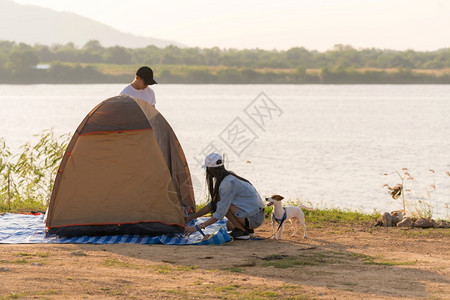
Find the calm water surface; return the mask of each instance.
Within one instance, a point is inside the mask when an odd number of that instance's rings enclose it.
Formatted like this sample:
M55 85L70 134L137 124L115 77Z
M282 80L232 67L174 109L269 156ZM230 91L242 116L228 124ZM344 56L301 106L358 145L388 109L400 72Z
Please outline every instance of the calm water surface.
M263 196L278 193L292 199L299 198L304 202L320 206L359 209L370 212L374 209L381 211L401 209L401 202L391 199L383 185L399 183L399 177L392 173L407 167L415 180L409 182L411 188L432 204L435 217L446 217L449 212L445 207L450 201L450 178L446 173L450 168L450 85L444 85L202 85L157 85L155 89L158 109L171 124L183 147L192 171L197 201L205 201L204 174L197 161L203 159L203 153L211 147L219 148L228 155L228 168L251 180ZM101 101L117 94L124 85L0 85L0 133L13 152L17 152L20 145L36 139L33 135L52 127L57 134L73 132L88 112Z

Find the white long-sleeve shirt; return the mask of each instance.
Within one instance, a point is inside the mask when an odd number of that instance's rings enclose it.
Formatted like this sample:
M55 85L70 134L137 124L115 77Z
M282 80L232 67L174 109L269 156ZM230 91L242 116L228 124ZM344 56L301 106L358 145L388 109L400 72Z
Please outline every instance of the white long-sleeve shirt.
M254 215L264 208L264 204L256 189L248 182L240 180L233 175L229 175L224 178L219 187L220 202L218 200L216 212L212 216L219 220L224 217L229 209L231 204L235 205L238 209L236 215L238 217L245 218Z

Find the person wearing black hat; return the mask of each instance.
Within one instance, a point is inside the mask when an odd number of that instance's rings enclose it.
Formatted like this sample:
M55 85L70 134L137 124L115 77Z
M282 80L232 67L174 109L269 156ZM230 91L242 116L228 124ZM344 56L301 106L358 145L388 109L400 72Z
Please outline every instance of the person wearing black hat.
M141 99L149 103L155 107L156 102L155 95L154 91L148 86L150 85L157 84L153 77L153 70L147 66L143 66L136 71L135 78L132 83L126 86L120 93L120 95L126 95Z

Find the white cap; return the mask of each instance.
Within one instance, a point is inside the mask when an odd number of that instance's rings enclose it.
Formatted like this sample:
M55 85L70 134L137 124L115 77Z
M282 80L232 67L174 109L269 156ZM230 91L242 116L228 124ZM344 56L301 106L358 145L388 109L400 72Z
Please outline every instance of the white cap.
M223 166L224 164L223 159L221 155L217 153L210 153L210 154L206 156L205 161L204 167L216 167Z

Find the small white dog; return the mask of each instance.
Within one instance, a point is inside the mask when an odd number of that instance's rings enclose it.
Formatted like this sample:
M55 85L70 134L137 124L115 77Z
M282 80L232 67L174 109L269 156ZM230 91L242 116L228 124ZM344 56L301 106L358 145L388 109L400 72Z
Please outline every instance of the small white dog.
M291 223L294 230L292 236L296 236L297 230L298 228L297 219L304 228L304 238L307 239L307 230L304 218L304 214L301 208L304 208L308 210L314 210L310 208L301 205L298 207L295 206L283 207L281 201L285 198L279 195L273 195L272 197L266 198L267 206L274 206L272 217L273 233L273 239L281 240L282 238L284 223L285 220L289 220Z

